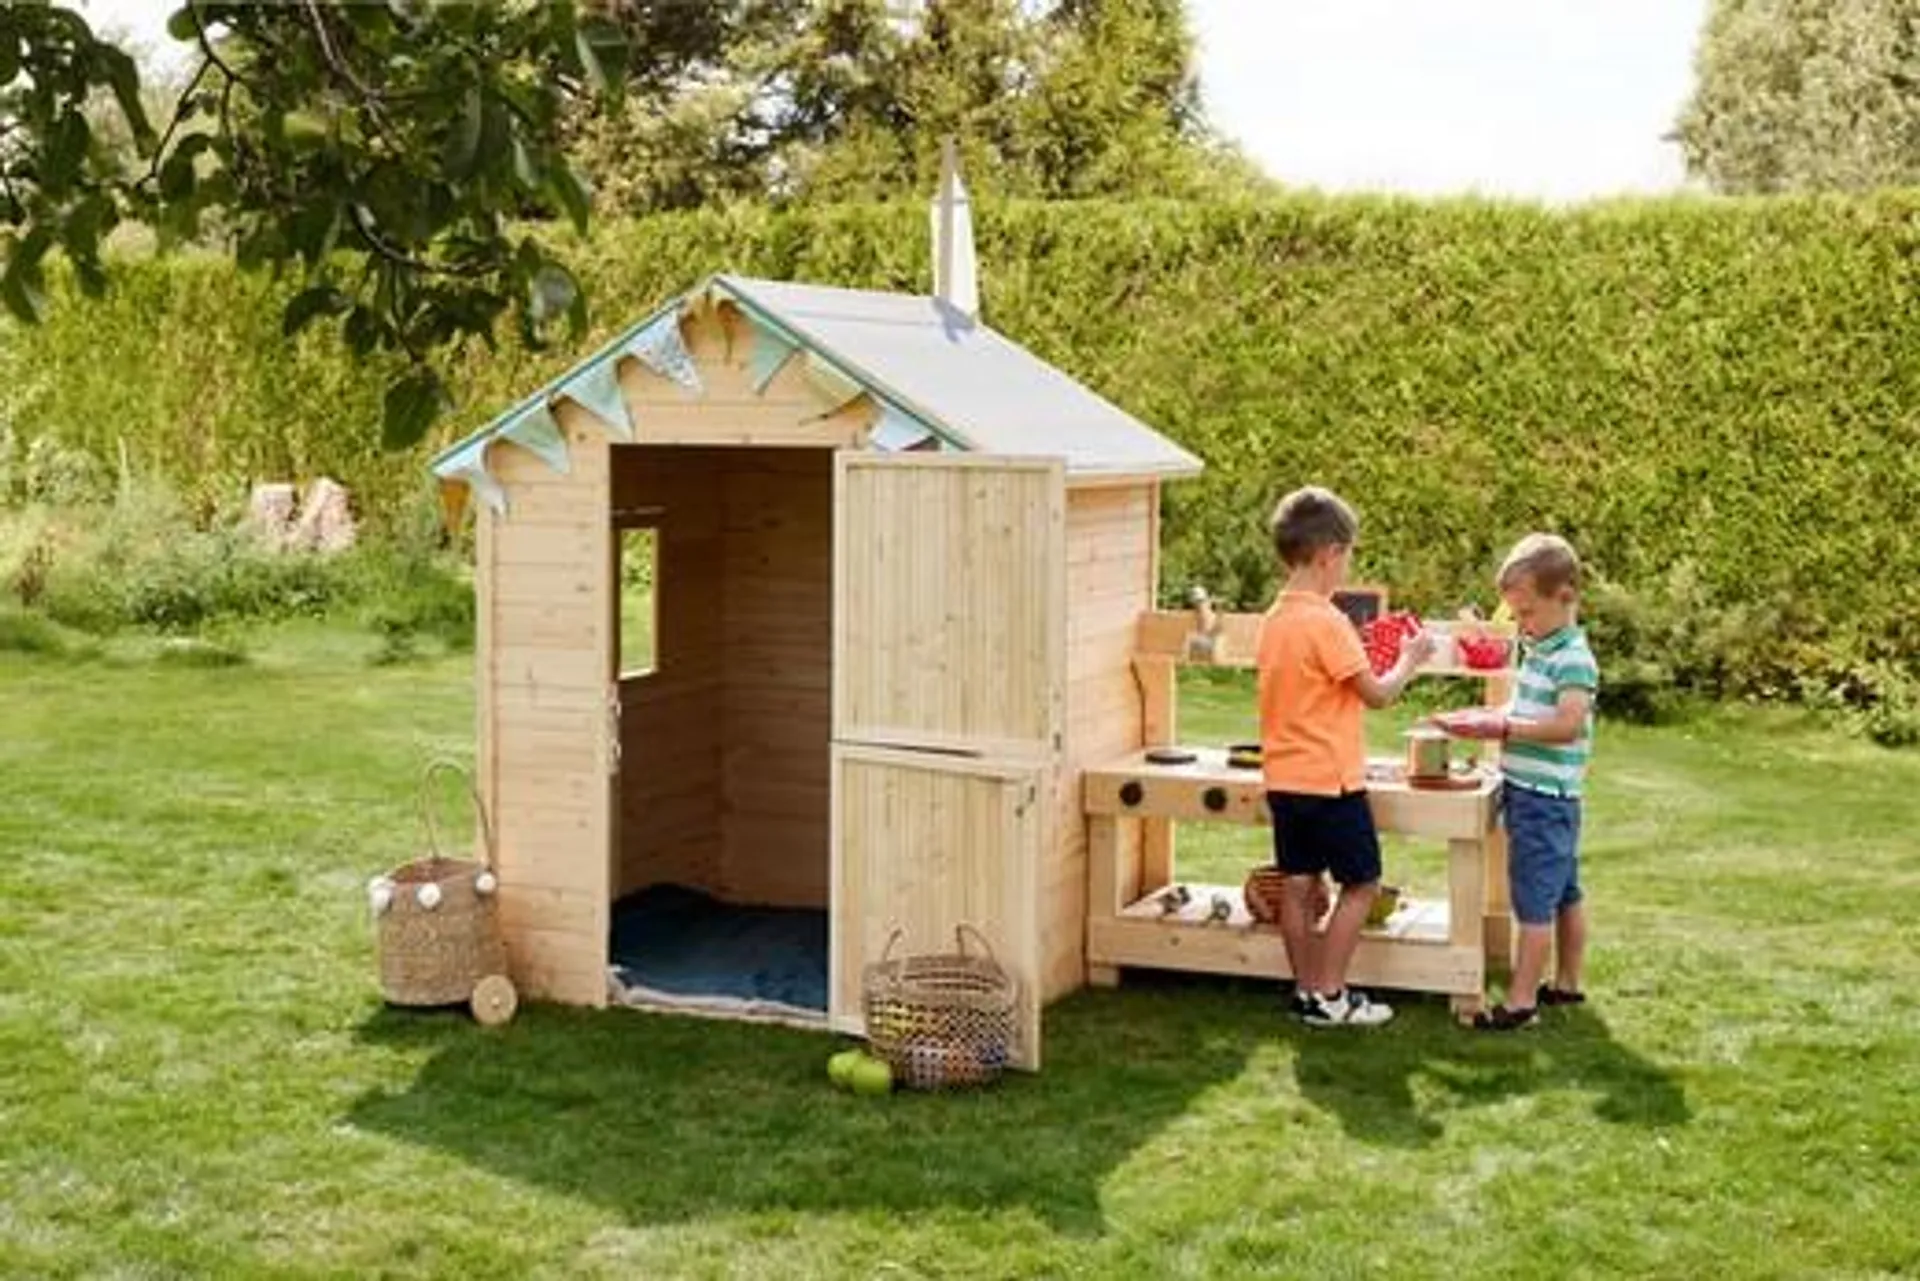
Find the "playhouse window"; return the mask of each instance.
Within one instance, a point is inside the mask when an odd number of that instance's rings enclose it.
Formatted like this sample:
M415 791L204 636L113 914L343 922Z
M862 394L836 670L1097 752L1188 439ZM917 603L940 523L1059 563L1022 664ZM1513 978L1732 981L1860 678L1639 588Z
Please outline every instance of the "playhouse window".
M652 527L618 528L619 636L619 671L622 679L647 675L656 670L658 663L656 642L658 561L658 531Z

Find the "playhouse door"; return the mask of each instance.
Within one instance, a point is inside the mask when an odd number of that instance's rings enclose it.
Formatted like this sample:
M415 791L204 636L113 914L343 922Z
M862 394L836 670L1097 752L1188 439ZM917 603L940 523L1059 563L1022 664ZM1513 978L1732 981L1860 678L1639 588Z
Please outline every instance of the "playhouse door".
M954 951L959 927L974 929L1019 988L1015 1063L1038 1066L1041 941L1036 934L1039 875L1054 827L1054 791L1065 697L1064 479L1057 461L949 455L881 455L849 452L837 456L833 675L831 1023L844 1031L862 1030L861 969L882 956L896 932L895 955Z

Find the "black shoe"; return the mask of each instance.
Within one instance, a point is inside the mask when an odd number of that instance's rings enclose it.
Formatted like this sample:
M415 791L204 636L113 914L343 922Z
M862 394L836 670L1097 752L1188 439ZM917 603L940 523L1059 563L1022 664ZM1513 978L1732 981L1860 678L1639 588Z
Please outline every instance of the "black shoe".
M1484 1011L1475 1016L1473 1026L1477 1031L1506 1032L1519 1030L1533 1024L1537 1017L1537 1008L1512 1009L1504 1005L1497 1005L1490 1011Z
M1544 984L1539 987L1537 994L1537 1003L1542 1006L1563 1006L1584 1004L1587 998L1583 992L1562 989Z

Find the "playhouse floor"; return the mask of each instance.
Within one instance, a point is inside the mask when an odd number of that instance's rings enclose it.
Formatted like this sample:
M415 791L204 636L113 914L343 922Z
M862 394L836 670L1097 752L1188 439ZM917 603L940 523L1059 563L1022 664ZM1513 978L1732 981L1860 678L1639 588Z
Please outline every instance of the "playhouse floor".
M697 890L670 885L649 887L617 901L613 906L610 960L612 983L623 1004L668 1006L731 1015L816 1022L824 1019L827 1005L828 915L824 910L745 907L725 904Z

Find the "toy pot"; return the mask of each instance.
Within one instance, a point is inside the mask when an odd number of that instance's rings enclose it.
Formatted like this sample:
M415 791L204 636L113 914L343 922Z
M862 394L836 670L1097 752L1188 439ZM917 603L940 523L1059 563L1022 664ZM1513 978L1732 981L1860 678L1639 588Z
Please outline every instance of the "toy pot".
M1409 777L1427 779L1448 777L1450 772L1450 739L1444 731L1431 727L1417 727L1406 731L1406 771Z

